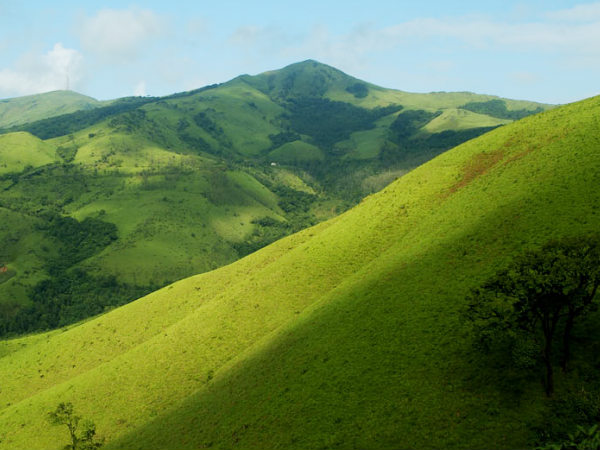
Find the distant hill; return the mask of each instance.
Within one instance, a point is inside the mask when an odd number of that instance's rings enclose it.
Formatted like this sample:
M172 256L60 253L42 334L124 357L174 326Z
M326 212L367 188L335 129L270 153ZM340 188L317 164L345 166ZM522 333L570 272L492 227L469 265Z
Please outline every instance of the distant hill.
M12 276L0 283L0 333L21 333L65 325L134 299L178 279L223 266L293 232L335 216L437 154L524 115L539 112L549 106L466 93L413 94L374 86L316 61L307 61L255 76L244 75L225 83L160 98L134 97L115 100L109 104L20 125L0 137L0 215L5 225L0 231L0 264L6 264Z
M92 98L72 91L54 91L46 93L0 100L0 128L7 128L47 118L66 114L82 110L89 110L104 104Z
M498 370L474 347L462 316L468 292L526 248L537 248L550 239L598 230L600 226L599 141L600 96L520 120L461 145L419 167L344 214L286 238L228 266L184 280L92 320L62 330L1 342L0 448L59 449L67 442L64 434L46 424L46 414L62 401L72 401L80 415L94 420L109 449L204 448L424 448L533 448L541 438L567 432L592 417L598 385L598 312L591 315L589 325L578 329L573 370L558 376L556 397L547 399L536 376L523 376L513 369Z

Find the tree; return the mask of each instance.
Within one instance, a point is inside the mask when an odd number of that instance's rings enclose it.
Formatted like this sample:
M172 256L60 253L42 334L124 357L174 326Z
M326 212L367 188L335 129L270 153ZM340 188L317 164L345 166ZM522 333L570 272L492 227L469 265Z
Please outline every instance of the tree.
M470 294L468 317L474 322L481 338L486 340L521 331L536 342L545 368L545 386L547 395L552 395L554 388L554 342L562 335L562 368L566 371L571 355L571 345L572 333L576 320L595 307L594 301L600 282L600 237L596 235L551 241L538 250L526 252L514 260L509 267L497 273Z
M48 413L48 420L51 425L66 425L68 429L71 442L63 448L66 450L93 450L99 448L104 444L96 439L96 428L94 423L89 420L82 420L82 418L74 413L74 409L72 403L67 403L61 402L55 410Z
M588 429L579 425L574 433L571 433L565 441L558 443L551 443L543 446L537 447L537 450L600 450L600 430L597 423Z

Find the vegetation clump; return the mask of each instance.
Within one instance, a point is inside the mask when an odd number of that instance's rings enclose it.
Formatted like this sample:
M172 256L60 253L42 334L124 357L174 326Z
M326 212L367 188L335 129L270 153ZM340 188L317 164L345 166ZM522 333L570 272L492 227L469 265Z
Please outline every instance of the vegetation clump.
M536 450L600 450L600 432L599 425L595 424L590 427L577 426L576 431L569 434L567 439L557 443L551 443L536 447Z
M102 447L103 441L96 438L96 426L90 419L82 419L82 417L75 414L73 404L69 402L67 403L62 402L57 406L55 410L48 413L48 420L50 424L56 426L63 425L67 427L69 433L70 443L63 447L66 450L94 450Z
M532 110L528 109L508 110L505 101L498 99L493 99L485 102L470 102L460 107L462 108L477 113L491 115L489 116L505 119L518 120L532 114L536 114L543 111L541 107L537 107Z
M347 139L351 133L362 130L372 129L376 120L400 110L403 106L395 105L370 110L353 105L349 103L340 102L322 98L303 97L289 100L289 106L290 113L289 120L292 128L296 133L310 135L317 146L321 146L325 149L331 149L334 143Z
M364 98L368 96L369 90L367 85L363 83L359 83L357 82L346 88L346 91L354 95L354 97L359 98Z
M500 271L471 293L468 316L474 323L480 338L488 348L496 341L508 342L514 348L516 341L528 342L538 349L538 356L545 368L545 388L548 396L554 392L555 341L559 340L561 344L561 368L565 371L570 360L572 335L576 321L584 320L588 311L597 309L596 296L600 281L600 239L598 235L590 237L565 238L547 243L539 250L526 252L514 260L508 268Z

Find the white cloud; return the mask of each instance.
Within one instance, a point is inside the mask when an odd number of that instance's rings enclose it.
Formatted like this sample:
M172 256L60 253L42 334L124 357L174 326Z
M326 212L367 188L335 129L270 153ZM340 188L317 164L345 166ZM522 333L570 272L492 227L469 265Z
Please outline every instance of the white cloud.
M229 43L243 50L247 61L250 54L259 60L267 56L271 61L280 58L287 62L309 59L316 59L349 71L356 67L358 61L374 47L368 39L376 35L367 31L368 27L359 26L353 29L351 33L344 35L333 35L325 25L315 25L307 33L301 34L292 33L278 27L270 26L266 27L249 25L239 27L229 37Z
M146 94L146 84L145 80L142 80L135 86L133 95L136 96L145 96Z
M550 12L545 15L550 19L560 21L585 22L596 21L600 21L600 2L594 2L596 3L583 4L577 5L572 8Z
M65 48L61 43L56 43L53 48L43 55L25 55L16 63L14 68L7 68L0 70L0 96L12 96L25 95L69 88L74 89L83 76L83 57L77 50Z
M515 50L530 51L564 51L576 53L600 52L600 22L583 24L551 23L533 23L511 24L486 20L458 20L418 19L381 30L380 34L389 40L398 44L405 43L418 38L452 38L460 41L469 46L482 48L499 47Z
M503 78L518 86L536 86L548 71L577 68L581 71L600 71L600 18L594 18L596 4L574 9L555 14L554 20L544 19L544 14L521 16L518 21L509 22L482 15L474 15L439 18L423 18L405 21L386 27L379 27L373 24L363 24L340 34L323 25L318 25L297 36L284 29L248 25L237 29L228 42L245 50L244 56L252 56L252 60L268 59L290 62L311 58L316 59L363 78L374 79L368 69L383 56L391 62L387 67L388 74L376 81L385 85L393 86L421 67L423 73L434 73L439 76L451 77L461 63L460 55L480 56L482 61L505 61L507 66ZM398 63L414 60L417 49L420 67L414 64L403 71L396 71ZM575 21L578 14L589 17L587 21ZM448 89L456 89L457 83L448 85ZM531 61L540 61L537 69Z
M303 55L302 57L314 57L349 72L354 72L366 64L365 60L374 51L382 50L387 44L381 41L381 37L377 31L373 29L368 25L360 25L353 28L349 33L337 36L331 33L327 27L321 25L313 28L303 43L288 49L288 53L299 53Z
M295 55L301 53L314 55L345 66L358 64L363 59L367 59L375 52L388 52L396 48L405 47L410 50L418 40L419 46L430 40L435 45L451 45L453 41L474 49L527 53L532 52L545 52L552 55L585 58L591 56L600 56L600 21L584 23L558 22L531 22L510 24L479 17L462 17L445 19L428 18L416 19L385 28L376 28L364 25L345 34L336 35L329 33L325 27L317 27L299 41L281 50L281 53ZM248 39L253 38L257 33L249 33Z
M106 61L113 62L126 62L136 58L147 46L149 42L158 37L165 32L166 26L153 11L134 8L122 10L108 9L100 10L95 16L83 19L79 32L83 48L97 55Z
M435 45L453 45L457 42L472 49L521 52L545 52L555 55L581 56L600 55L600 23L530 22L511 24L475 16L443 19L425 18L408 21L384 28L377 28L368 24L362 24L343 34L332 33L326 26L316 26L302 36L292 36L284 30L249 25L238 28L230 37L229 42L256 54L284 57L289 60L315 58L346 70L355 71L365 66L375 53L389 52L404 47L411 50L417 40L422 45L428 40Z

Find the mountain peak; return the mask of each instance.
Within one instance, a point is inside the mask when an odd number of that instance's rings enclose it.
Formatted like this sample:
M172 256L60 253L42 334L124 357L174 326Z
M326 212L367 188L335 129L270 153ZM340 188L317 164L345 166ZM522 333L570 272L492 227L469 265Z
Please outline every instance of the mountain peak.
M330 89L339 89L344 90L358 83L367 84L355 78L348 75L336 68L312 59L294 63L277 70L268 71L255 76L244 75L235 79L244 81L275 99L280 99L303 97L323 97Z

